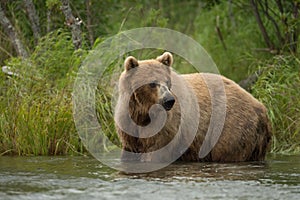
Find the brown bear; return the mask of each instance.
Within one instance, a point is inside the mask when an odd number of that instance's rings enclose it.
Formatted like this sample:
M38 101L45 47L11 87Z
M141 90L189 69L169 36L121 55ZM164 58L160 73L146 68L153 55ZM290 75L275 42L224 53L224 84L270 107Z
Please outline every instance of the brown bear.
M139 61L131 56L126 59L124 65L125 69L119 79L119 96L115 110L115 125L123 148L122 161L134 160L143 161L156 161L163 162L172 160L193 161L232 162L264 160L271 138L271 130L265 106L234 82L220 75L208 73L198 73L179 75L172 68L173 58L171 53L167 52L155 59ZM209 152L203 153L202 144Z

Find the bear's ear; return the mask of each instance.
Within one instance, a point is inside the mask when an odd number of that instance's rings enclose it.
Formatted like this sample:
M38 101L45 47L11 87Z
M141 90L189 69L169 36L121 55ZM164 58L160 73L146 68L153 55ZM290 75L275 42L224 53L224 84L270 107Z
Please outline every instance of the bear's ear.
M124 63L124 67L126 71L127 69L127 71L138 66L139 65L137 59L135 57L131 56L127 57Z
M167 52L164 53L160 56L155 59L157 60L165 65L169 66L170 67L172 66L173 62L173 57L171 53Z

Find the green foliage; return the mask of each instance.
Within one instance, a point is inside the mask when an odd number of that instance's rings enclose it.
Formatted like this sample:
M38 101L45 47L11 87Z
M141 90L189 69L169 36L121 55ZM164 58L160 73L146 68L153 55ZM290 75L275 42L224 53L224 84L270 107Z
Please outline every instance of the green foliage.
M95 92L96 104L96 110L97 116L103 132L105 135L111 142L120 147L120 142L116 132L113 116L114 116L114 107L117 100L117 81L119 76L123 69L123 58L118 58L120 59L115 60L111 65L106 68L101 77L99 81L98 86ZM106 146L106 141L102 141L103 143L104 149L108 149L112 147Z
M253 87L253 95L266 105L269 110L269 117L272 123L273 131L274 133L272 149L273 152L300 152L300 74L299 75L300 67L300 61L297 57L291 56L277 56L270 60L262 62L259 66L262 71L262 75L260 75L258 81Z
M120 146L120 142L115 129L113 115L114 108L112 104L112 101L114 97L112 96L113 92L110 90L113 89L109 86L105 87L103 87L102 83L100 88L99 86L96 92L96 110L97 116L103 132L108 139L115 144L115 145ZM105 149L107 149L110 147L107 147L105 141L102 141Z
M69 76L71 72L75 73L80 65L82 60L84 59L88 52L83 49L79 49L76 51L74 51L74 47L72 43L72 38L71 33L67 30L61 29L52 32L40 39L39 44L35 49L31 56L31 62L34 62L34 65L39 68L39 72L51 82L63 82L66 76ZM85 43L84 42L83 48L85 47Z
M39 45L35 49L30 59L35 62L35 65L39 67L41 72L47 79L54 80L64 77L69 70L72 70L72 62L71 58L74 51L74 48L72 44L71 33L63 30L59 30L50 33L44 37L39 41Z
M69 1L75 17L79 17L83 22L81 26L84 40L82 49L74 51L71 33L65 24L65 19L60 9L60 0L33 1L38 12L42 34L37 46L34 40L28 17L23 8L23 0L7 1L7 15L12 22L26 47L31 52L31 56L26 60L12 57L15 53L10 42L0 26L0 41L1 65L7 64L11 69L20 75L9 77L1 73L0 78L0 116L0 154L43 155L71 154L77 152L84 153L84 149L76 132L72 114L72 104L71 97L73 82L79 67L87 54L106 38L114 35L124 30L147 26L165 27L179 31L190 36L200 43L212 57L222 74L236 81L243 79L250 73L260 70L263 72L257 83L253 88L253 94L263 102L268 108L274 131L274 136L272 150L276 152L289 151L300 151L299 96L299 56L275 56L266 51L262 51L266 46L248 1L244 0L232 1L219 0L183 1L178 0L152 1L88 0L90 1L75 0ZM107 69L100 81L96 93L96 109L98 119L106 136L118 146L119 142L114 127L113 114L114 86L110 81L113 77L115 81L123 69L122 64L126 54ZM275 3L269 2L275 15L279 15L279 26L283 36L290 36L299 24L299 20L292 17L292 13L289 9L290 2L285 4L283 14L274 9ZM181 73L187 73L196 71L187 62L174 54L174 68ZM280 43L273 25L266 16L262 15L262 20L268 31L270 39L276 46ZM129 52L139 59L146 59L155 57L160 54L162 50L149 50ZM289 42L284 40L282 48L277 53L287 52ZM88 45L86 41L92 37L94 42Z
M259 27L261 32L265 33L264 39L266 47L270 52L279 53L287 52L290 53L297 53L298 51L299 24L299 19L298 15L300 2L298 1L274 1L263 0L259 1L253 1L252 7L257 7L258 13L262 20L262 22ZM264 26L266 30L262 30Z
M56 7L60 7L61 5L61 1L57 0L46 0L46 7L51 10L52 9L54 9Z
M263 42L261 36L254 18L248 16L252 16L251 10L246 9L235 4L231 5L224 1L223 3L216 5L209 10L202 9L202 14L197 16L195 20L195 26L198 31L194 33L194 38L205 48L212 57L219 69L220 73L236 81L246 78L249 71L248 67L252 62L251 56L254 56L258 58L269 57L265 54L260 52L255 52L254 49L262 46ZM218 27L223 39L223 45L220 37L216 31L217 26Z
M60 36L56 32L48 35L42 40L41 45L36 48L36 52L26 61L20 59L14 58L8 61L7 65L11 67L14 72L18 73L19 76L7 77L1 73L0 85L1 89L0 110L2 110L0 118L0 154L37 155L48 155L71 154L85 151L78 137L73 120L72 111L72 102L71 95L74 76L80 63L78 59L84 59L78 57L77 52L71 51L72 42L68 37L68 33L60 31ZM52 68L57 66L56 71Z

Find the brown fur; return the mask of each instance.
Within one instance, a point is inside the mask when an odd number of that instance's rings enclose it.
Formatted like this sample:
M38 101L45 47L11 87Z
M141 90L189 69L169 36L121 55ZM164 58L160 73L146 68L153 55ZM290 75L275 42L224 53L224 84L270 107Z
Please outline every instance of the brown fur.
M247 92L232 81L219 75L204 73L181 75L186 82L188 87L193 89L198 100L200 111L200 120L198 130L195 138L190 146L179 159L185 161L205 161L228 162L246 161L263 160L270 142L271 136L271 130L266 109L263 105ZM136 81L145 80L151 78L162 80L166 82L171 78L171 72L170 67L173 61L171 57L164 61L162 56L155 60L137 61L132 57L125 62L125 70L122 74L119 81L119 101L116 108L120 110L122 105L120 102L125 96L130 94L129 90L131 90ZM116 127L124 150L139 153L151 152L160 149L169 143L174 137L177 132L180 123L181 113L177 98L172 109L167 112L167 121L165 125L159 133L151 137L145 138L134 137L124 132L117 126ZM226 95L226 114L225 123L220 137L217 143L207 156L201 160L199 157L199 151L203 142L210 122L211 112L211 97L207 87L206 81L212 80L217 77L221 77L224 84ZM158 103L157 88L152 88L148 85L144 85L136 90L130 98L129 107L130 116L139 126L146 126L150 123L149 110L152 105ZM137 68L137 71L133 73L127 73L130 68ZM184 134L180 141L184 141ZM144 160L152 160L151 157ZM215 85L216 88L220 86Z

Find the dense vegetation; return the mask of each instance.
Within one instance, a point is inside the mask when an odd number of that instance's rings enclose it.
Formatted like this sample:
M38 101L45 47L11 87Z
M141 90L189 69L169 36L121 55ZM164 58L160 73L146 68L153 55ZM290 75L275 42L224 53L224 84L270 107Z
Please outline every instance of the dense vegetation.
M298 1L256 1L252 0L224 1L181 1L173 0L161 1L132 1L108 0L103 1L89 0L70 0L70 7L74 16L78 18L80 43L74 43L74 33L62 4L69 1L49 0L43 1L18 0L14 1L1 1L0 10L11 22L24 48L25 54L21 54L15 47L4 23L0 24L0 65L9 67L10 71L18 75L0 74L0 155L53 155L86 153L84 148L76 132L72 114L72 89L76 74L86 56L91 51L103 40L121 31L139 27L152 26L174 29L190 36L200 43L213 58L222 74L238 82L242 80L250 91L267 106L274 131L273 141L271 151L293 153L300 152L300 67L298 44L299 21L298 12L300 4ZM98 116L106 133L113 142L118 143L113 127L111 103L112 94L110 88L98 86L97 105ZM38 20L39 29L35 30L26 6L26 2L33 2ZM177 64L176 69L181 72L187 72L184 68ZM123 57L115 67L120 69Z

